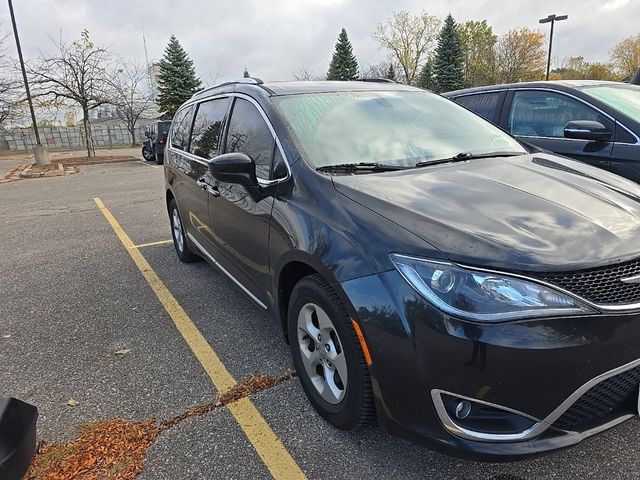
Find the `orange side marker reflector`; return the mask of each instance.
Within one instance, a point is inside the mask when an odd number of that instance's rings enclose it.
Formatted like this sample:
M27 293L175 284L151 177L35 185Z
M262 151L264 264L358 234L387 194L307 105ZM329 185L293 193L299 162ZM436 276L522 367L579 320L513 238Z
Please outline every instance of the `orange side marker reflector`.
M363 334L359 325L354 319L351 319L353 327L355 331L362 349L365 359L367 365L371 367L372 359L369 350L364 338Z

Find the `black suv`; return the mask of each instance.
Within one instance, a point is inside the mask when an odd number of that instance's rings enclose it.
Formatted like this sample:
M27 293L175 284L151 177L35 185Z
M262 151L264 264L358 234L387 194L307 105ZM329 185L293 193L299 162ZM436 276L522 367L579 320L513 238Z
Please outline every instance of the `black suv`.
M577 161L545 153L532 153L503 130L445 98L409 86L370 82L313 82L267 83L246 79L201 91L179 108L171 129L165 164L166 201L176 253L184 263L203 257L231 279L251 299L278 322L288 340L300 382L314 408L337 428L348 429L376 419L386 430L455 454L494 460L532 455L565 447L637 415L640 362L640 185Z
M166 143L166 139L171 125L171 121L157 121L146 128L145 135L148 138L143 142L142 151L143 158L147 160L154 160L159 165L163 163L164 157L164 150Z
M569 81L534 82L481 87L444 93L446 97L450 98L503 128L519 139L547 150L574 158L626 177L640 183L640 86L625 83L582 80Z

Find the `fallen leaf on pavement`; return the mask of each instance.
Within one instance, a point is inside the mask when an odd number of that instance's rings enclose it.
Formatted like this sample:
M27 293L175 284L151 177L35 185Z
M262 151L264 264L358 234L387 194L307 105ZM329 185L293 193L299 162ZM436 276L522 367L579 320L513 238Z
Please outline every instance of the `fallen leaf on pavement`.
M6 335L3 335L3 338L7 339L12 337L11 336L10 334Z
M69 399L71 400L68 400L67 405L73 407L77 407L75 406L79 405L79 402L73 399Z
M124 348L115 352L116 355L122 355L127 354L130 350L131 349Z

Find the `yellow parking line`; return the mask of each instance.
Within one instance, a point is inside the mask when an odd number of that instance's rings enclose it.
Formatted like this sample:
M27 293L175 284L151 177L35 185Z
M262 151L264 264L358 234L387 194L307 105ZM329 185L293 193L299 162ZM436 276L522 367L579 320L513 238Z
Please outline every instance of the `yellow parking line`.
M178 302L161 280L101 200L97 197L93 199L161 303L172 319L176 327L183 337L219 392L223 394L237 383L215 352ZM269 470L275 480L285 479L306 479L305 475L249 398L247 397L227 406Z
M165 244L171 243L174 241L170 239L169 240L165 240L140 244L139 244L128 248L140 248Z

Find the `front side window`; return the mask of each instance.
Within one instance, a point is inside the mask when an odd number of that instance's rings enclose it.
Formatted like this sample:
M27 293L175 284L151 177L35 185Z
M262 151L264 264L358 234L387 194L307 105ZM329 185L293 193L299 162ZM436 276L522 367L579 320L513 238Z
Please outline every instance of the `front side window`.
M256 167L256 173L259 178L267 179L271 178L271 162L275 141L268 126L257 108L247 100L236 97L229 123L226 141L225 153L238 152L246 154L254 160Z
M377 162L396 166L413 166L419 162L448 158L461 153L486 154L496 151L526 153L517 141L495 126L453 102L432 93L412 91L382 91L378 92L347 92L289 95L273 98L274 103L294 134L309 163L316 168L346 163Z
M501 93L497 92L490 93L467 95L456 98L455 101L490 121L495 119L496 112Z
M218 153L223 126L228 104L228 98L221 98L208 101L201 103L198 107L192 130L192 136L190 144L190 152L202 158L207 159L215 157Z
M516 91L513 98L509 122L510 132L514 135L564 138L564 127L569 121L584 120L597 121L612 128L611 122L596 110L577 100L562 94L548 91Z
M604 85L600 86L586 87L582 89L584 93L593 97L640 123L640 87L632 85Z
M193 107L188 107L178 112L174 118L174 126L171 141L171 147L182 150L187 150L192 117Z

